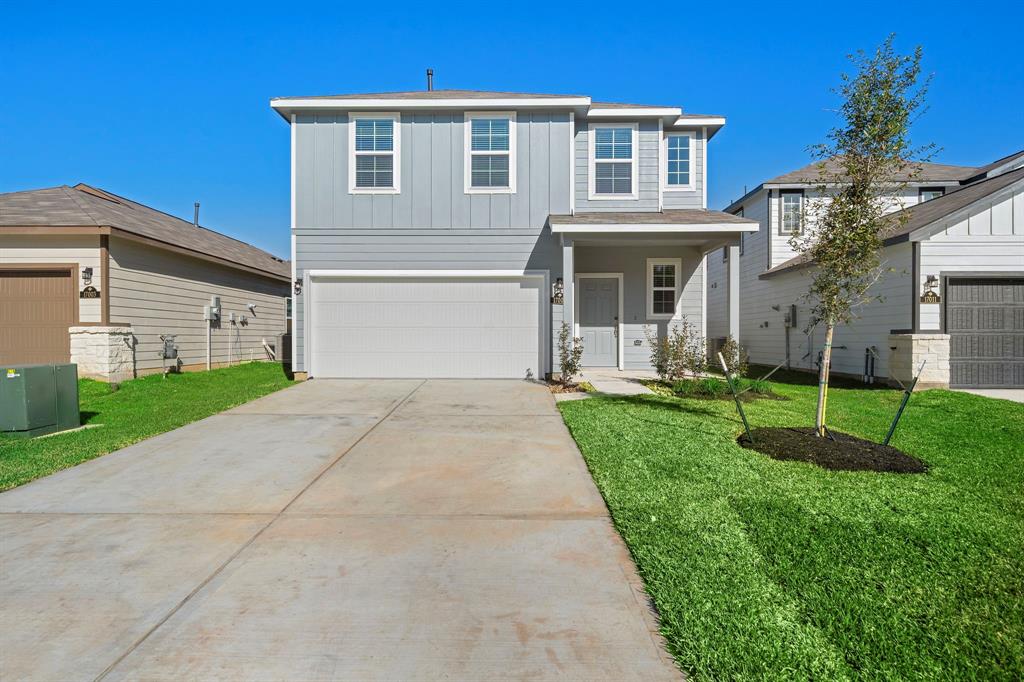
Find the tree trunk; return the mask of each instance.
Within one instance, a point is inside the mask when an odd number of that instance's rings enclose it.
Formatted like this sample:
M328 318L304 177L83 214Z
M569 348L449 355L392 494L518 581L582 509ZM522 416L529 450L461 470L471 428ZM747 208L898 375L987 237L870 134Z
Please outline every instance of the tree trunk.
M825 426L827 393L829 378L834 326L830 322L826 327L825 340L819 372L819 384L815 430L818 436L825 437Z

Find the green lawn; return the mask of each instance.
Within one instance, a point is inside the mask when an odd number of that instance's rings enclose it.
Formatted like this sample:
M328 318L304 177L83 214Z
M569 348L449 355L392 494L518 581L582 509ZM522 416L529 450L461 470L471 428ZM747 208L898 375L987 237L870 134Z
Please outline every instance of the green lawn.
M80 407L83 423L102 426L28 440L0 433L0 492L211 415L290 385L280 365L269 363L252 363L212 371L169 375L165 380L160 374L121 383L119 390L112 391L108 384L84 379L79 381Z
M593 398L558 404L660 611L663 632L681 668L698 679L1024 679L1024 405L946 391L928 391L914 395L892 444L928 463L930 472L917 475L827 471L806 463L775 461L734 444L742 426L731 402L650 396ZM834 389L828 405L833 429L881 441L902 394L889 390ZM791 400L761 400L745 405L753 426L813 424L815 387L774 382L774 389Z

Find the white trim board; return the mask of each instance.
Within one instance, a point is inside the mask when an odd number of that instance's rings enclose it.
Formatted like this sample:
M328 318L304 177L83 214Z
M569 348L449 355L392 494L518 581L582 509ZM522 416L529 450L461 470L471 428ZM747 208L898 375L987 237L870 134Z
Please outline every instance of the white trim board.
M447 109L458 108L471 109L494 108L589 108L591 103L591 97L504 98L439 98L435 97L419 99L397 98L373 98L316 97L296 99L270 99L271 108L282 111L338 109L356 111L364 111L378 109Z
M587 119L615 119L630 118L679 117L683 114L681 107L603 107L598 106L589 108L587 115Z
M706 232L757 232L759 227L757 222L746 223L672 224L576 224L551 223L551 232L556 233L584 233L588 232L615 233L683 233Z
M574 289L573 294L573 337L579 337L579 303L580 293L579 280L584 278L597 279L617 279L618 295L618 309L617 332L618 341L617 362L617 369L624 370L624 275L620 272L616 273L576 273L573 282Z

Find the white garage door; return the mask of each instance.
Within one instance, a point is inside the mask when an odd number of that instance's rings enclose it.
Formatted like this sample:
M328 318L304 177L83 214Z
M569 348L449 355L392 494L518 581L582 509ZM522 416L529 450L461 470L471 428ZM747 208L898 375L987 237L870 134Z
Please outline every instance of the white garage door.
M313 377L508 378L542 377L546 370L544 363L547 304L544 277L519 276L429 277L422 276L384 277L318 276L311 280L309 334L310 372Z

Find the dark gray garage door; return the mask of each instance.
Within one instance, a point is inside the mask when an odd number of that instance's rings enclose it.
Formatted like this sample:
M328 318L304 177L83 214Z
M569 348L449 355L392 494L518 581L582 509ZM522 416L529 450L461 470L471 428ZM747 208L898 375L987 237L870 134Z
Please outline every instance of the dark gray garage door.
M955 387L1024 387L1024 279L971 279L951 278L947 285L947 331L950 335L951 385Z

